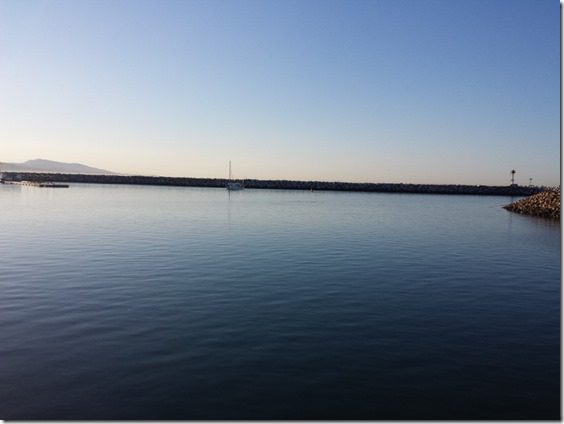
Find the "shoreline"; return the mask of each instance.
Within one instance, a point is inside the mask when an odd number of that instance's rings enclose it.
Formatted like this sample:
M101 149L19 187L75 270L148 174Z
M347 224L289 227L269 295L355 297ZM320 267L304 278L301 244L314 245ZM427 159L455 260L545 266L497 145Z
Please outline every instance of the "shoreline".
M501 186L438 184L371 183L278 180L266 180L248 179L244 181L244 188L265 189L277 189L325 191L373 192L435 194L490 195L505 196L528 196L542 192L543 187L528 187L515 185ZM18 172L3 172L4 181L27 181L35 183L53 182L62 183L128 184L135 185L150 185L200 187L226 187L228 179L177 177L164 177L117 175L48 173Z

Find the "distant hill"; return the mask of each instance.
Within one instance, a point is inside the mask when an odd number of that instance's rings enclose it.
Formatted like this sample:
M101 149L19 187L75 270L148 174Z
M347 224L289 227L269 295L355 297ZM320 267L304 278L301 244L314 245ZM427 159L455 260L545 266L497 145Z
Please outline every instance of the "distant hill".
M53 161L42 159L33 159L35 160L30 160L20 163L12 163L4 162L0 163L0 171L23 172L35 172L58 173L94 174L109 174L113 175L117 173L77 163L68 163Z

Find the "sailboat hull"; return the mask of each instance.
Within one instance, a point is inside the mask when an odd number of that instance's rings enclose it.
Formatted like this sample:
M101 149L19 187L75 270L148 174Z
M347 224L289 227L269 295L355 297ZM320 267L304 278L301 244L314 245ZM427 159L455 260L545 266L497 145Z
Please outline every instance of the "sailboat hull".
M234 182L229 182L226 187L227 187L227 190L232 191L242 190L242 186L240 183Z

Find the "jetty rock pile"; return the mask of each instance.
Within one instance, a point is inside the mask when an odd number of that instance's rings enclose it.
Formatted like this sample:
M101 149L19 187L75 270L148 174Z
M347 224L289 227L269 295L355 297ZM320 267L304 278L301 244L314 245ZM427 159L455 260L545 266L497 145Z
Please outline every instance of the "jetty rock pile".
M559 220L560 218L560 187L548 189L505 206L503 207L512 212L529 215L537 216Z

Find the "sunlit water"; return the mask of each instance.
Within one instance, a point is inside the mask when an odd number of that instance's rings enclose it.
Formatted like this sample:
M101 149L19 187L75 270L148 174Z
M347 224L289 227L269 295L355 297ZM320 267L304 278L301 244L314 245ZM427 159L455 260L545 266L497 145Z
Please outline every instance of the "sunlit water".
M219 189L84 185L75 184L68 189L0 186L0 419L361 419L560 418L560 224L512 214L500 208L512 199L499 197L249 190L229 194Z

